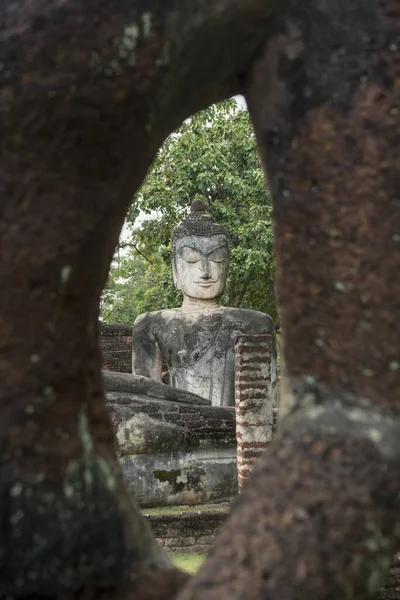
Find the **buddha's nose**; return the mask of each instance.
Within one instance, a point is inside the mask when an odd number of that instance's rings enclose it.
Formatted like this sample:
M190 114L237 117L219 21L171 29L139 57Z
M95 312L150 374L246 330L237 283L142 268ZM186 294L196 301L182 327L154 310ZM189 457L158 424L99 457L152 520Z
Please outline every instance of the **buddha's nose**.
M200 278L206 280L210 278L209 265L207 260L203 260L202 263Z

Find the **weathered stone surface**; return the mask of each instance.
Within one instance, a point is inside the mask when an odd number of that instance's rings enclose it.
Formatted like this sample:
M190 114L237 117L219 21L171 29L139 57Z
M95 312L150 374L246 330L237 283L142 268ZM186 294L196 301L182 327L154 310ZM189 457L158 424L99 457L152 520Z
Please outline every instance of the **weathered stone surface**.
M128 490L141 506L193 504L229 499L237 494L235 417L233 408L218 408L154 400L150 401L124 393L107 393L108 404L119 444L120 461L125 482Z
M261 32L255 38L236 32L237 46L219 63L214 84L210 81L209 63L203 64L202 40L208 21L214 17L212 56L217 56L227 43L219 40L239 16L243 23L267 22L272 9L254 0L245 7L238 1L223 3L223 15L213 4L183 4L179 13L174 2L156 3L120 0L51 3L47 0L19 0L0 5L0 155L1 218L0 223L0 346L1 416L0 449L2 458L0 478L1 516L0 556L2 575L0 595L72 595L80 589L117 586L128 573L158 561L157 554L123 488L117 487L111 502L103 471L118 475L113 434L103 398L97 330L99 297L129 203L162 140L191 112L237 91L242 70L260 44ZM73 507L71 519L75 527L67 527L58 508L64 506L64 486L69 469L85 460L78 424L86 417L87 431L93 444L92 462L79 472L79 484L85 488L84 472L94 479L93 495L83 510ZM35 493L27 504L21 495L9 501L15 483L29 489L33 479L39 496L54 493L54 503L42 506ZM29 570L21 558L28 548L35 549ZM20 509L24 515L16 527L11 520ZM41 545L33 544L33 536L40 533ZM55 568L48 568L49 555Z
M124 586L120 586L115 590L108 590L95 596L100 600L131 600L140 598L140 600L167 600L175 598L178 592L190 578L190 575L177 569L172 569L167 571L158 569L142 569L137 577L131 578L126 582ZM82 596L79 600L86 600L87 596Z
M187 445L188 433L181 427L169 423L161 422L151 418L145 414L139 414L118 425L116 433L119 451L121 455L140 454L149 454L171 452L177 451L179 449L184 450Z
M316 0L311 7L306 3L294 3L254 66L248 82L249 107L270 180L276 212L277 276L283 335L283 350L288 377L317 382L332 390L343 389L360 397L399 408L397 400L400 381L398 322L394 315L399 313L400 279L397 274L400 257L400 213L398 176L400 157L393 149L398 143L400 100L399 88L400 66L399 38L400 18L397 0L353 0L337 4ZM329 26L329 42L320 32ZM285 377L284 386L298 385Z
M118 485L110 501L105 472L118 475L112 429L103 401L97 333L98 301L127 208L162 140L193 111L245 90L275 204L277 244L277 284L283 322L286 383L293 394L306 381L317 382L319 403L324 404L327 390L352 393L356 402L363 398L399 411L400 374L398 350L400 206L398 201L399 145L400 16L398 0L315 0L286 3L261 0L185 0L181 2L132 0L72 1L20 0L0 3L0 190L0 368L1 534L0 538L1 594L13 597L164 598L174 596L183 576L146 567L163 563L124 490ZM397 540L399 479L398 460L389 461L370 443L345 432L323 440L315 430L301 441L291 432L277 444L249 486L235 515L225 526L216 550L200 575L200 585L187 593L198 596L257 599L365 597L372 595ZM82 491L91 479L90 501L81 509L75 499L69 527L64 518L66 474L77 464L86 466L77 475ZM16 495L20 485L28 491L34 480L36 493ZM24 562L27 548L33 549L29 567ZM87 419L86 436L81 436L82 417ZM94 443L87 461L87 439ZM50 489L55 501L44 505Z
M397 554L391 566L389 574L389 579L387 585L379 593L376 600L398 600L400 593L400 554Z
M121 463L127 488L142 507L148 507L186 504L191 505L231 499L236 495L237 489L236 460L236 446L222 448L195 449L187 452L175 452L122 456Z
M147 356L146 361L161 361L162 356L166 357L172 372L187 373L187 380L179 380L181 385L187 385L192 389L205 389L203 383L209 391L212 381L211 400L214 406L234 406L234 388L235 366L234 341L237 336L255 333L273 334L274 326L271 317L258 311L222 307L210 309L201 309L191 312L180 309L163 310L142 315L137 319L133 332L133 346L138 356ZM141 370L141 366L135 366L134 370ZM151 375L150 371L146 370L147 375ZM156 370L151 373L156 377ZM201 357L204 361L198 361Z
M169 424L173 424L187 429L190 433L188 443L191 448L202 447L235 446L235 411L233 407L214 407L170 402L153 399L143 400L143 397L125 393L108 392L106 396L111 417L115 430L131 418L141 414L146 414L153 419Z

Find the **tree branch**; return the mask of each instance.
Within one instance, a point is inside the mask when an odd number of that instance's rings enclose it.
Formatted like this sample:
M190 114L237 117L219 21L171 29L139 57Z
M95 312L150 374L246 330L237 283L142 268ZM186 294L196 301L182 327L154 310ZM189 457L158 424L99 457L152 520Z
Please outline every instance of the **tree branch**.
M132 243L120 243L122 244L118 244L118 248L132 247L136 252L146 260L149 264L154 265L154 262L150 259L141 251L139 249L136 244Z
M245 293L251 280L254 273L254 268L251 268L245 280L242 289L240 293L236 307L240 308L242 303L244 299Z

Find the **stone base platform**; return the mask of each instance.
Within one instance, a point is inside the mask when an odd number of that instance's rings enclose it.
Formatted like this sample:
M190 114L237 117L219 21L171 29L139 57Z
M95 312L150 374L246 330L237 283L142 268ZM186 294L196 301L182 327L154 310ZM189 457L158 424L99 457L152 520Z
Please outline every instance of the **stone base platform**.
M161 547L170 553L179 554L206 554L210 550L216 535L228 515L229 507L229 503L198 507L200 508L197 512L193 506L189 512L186 507L175 507L183 509L169 513L165 513L157 511L144 511L144 515L149 521L152 529Z
M202 448L180 452L157 454L148 454L124 456L120 458L126 486L135 497L140 506L145 507L168 505L195 504L210 502L217 500L230 500L237 492L236 463L236 446L221 448Z
M142 507L193 504L229 500L237 494L235 415L234 408L224 408L169 401L120 392L108 392L106 395L118 442L119 457L127 487Z

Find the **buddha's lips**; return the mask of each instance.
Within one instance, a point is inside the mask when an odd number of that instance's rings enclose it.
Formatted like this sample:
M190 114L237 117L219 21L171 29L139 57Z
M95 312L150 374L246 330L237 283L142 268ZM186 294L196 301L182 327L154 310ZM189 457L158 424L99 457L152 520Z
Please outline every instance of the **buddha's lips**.
M195 284L205 287L208 287L218 282L214 280L212 281L205 281L197 282L199 281L194 281Z

